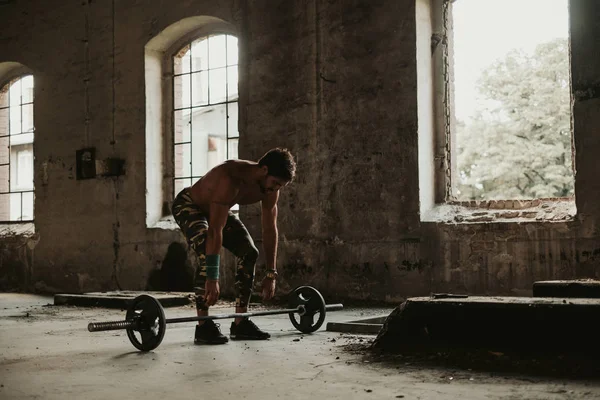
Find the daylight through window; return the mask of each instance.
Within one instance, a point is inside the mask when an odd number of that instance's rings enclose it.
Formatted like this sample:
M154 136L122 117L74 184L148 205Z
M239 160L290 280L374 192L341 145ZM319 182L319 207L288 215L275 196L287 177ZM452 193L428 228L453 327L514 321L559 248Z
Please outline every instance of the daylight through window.
M537 199L574 196L574 181L572 159L568 0L457 0L451 3L451 37L453 51L449 59L452 65L449 69L454 80L453 107L455 122L453 135L455 154L453 193L455 200Z
M34 135L33 112L33 93L34 83L33 76L27 75L11 81L0 89L0 222L29 221L34 220L34 193L33 168L34 164L33 145Z
M186 46L173 58L174 82L174 196L182 189L193 184L211 168L228 159L238 158L238 40L235 36L220 34L199 38Z

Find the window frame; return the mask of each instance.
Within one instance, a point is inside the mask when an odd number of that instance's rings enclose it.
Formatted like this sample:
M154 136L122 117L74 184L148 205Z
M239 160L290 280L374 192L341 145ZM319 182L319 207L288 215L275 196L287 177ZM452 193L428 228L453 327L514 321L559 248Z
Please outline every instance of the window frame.
M238 40L238 50L239 48L239 34L233 27L223 26L212 26L208 25L192 31L173 42L173 43L164 54L162 62L163 76L162 89L164 101L162 103L163 126L162 127L164 144L163 185L163 192L166 196L165 201L170 206L174 199L175 164L175 158L174 153L175 149L174 140L175 136L174 127L175 116L174 97L174 67L173 58L186 46L198 39L205 37L217 35L228 35L235 36ZM238 107L238 122L239 120L240 86L239 82L240 70L240 57L238 52L238 98L235 102ZM234 138L227 137L227 140L240 138L238 128L238 136ZM233 102L227 101L227 103L235 103Z
M578 213L576 203L577 191L572 197L540 198L523 200L515 199L493 200L458 200L454 195L454 184L458 178L456 154L454 99L453 72L453 42L451 33L453 28L452 3L460 0L417 0L417 66L420 74L419 83L425 82L425 87L417 84L419 116L419 154L420 218L422 222L459 223L520 222L558 222L573 221ZM571 148L573 153L572 167L575 172L575 137L574 110L571 108ZM572 57L570 54L570 85L571 107L573 106ZM572 29L569 33L569 46L572 40ZM422 35L427 35L427 40L418 40ZM423 119L430 122L423 123Z
M8 118L7 135L1 137L8 137L9 147L7 164L8 166L8 192L1 194L8 194L10 198L14 194L20 194L20 219L12 219L10 216L12 214L9 200L9 219L7 220L0 220L0 225L23 224L30 224L35 222L35 126L35 76L28 68L21 66L4 75L0 81L0 90L7 88L7 107L2 107L8 110ZM13 136L32 134L33 138L31 142L19 143L13 146L31 145L32 171L32 185L31 189L23 189L17 186L13 187L12 180L13 172L11 166L13 166L11 139L12 134L10 130L10 110L12 106L10 103L10 96L9 92L12 85L30 75L34 81L32 97L31 101L26 103L19 102L18 106L20 107L21 117L21 123L23 123L22 107L31 103L32 109L32 127L31 131L21 132ZM27 193L32 193L33 198L32 211L32 217L27 219L23 219L23 196ZM15 181L19 181L15 170ZM18 150L14 157L18 157Z
M236 89L237 96L233 101L229 97L230 82L229 81L229 72L230 68L235 67L239 76L239 58L235 64L226 63L225 65L215 68L208 67L203 70L184 72L173 74L172 89L175 93L175 81L177 77L186 75L190 76L190 95L193 99L193 84L192 75L207 72L207 82L208 86L207 90L208 100L207 104L195 105L191 104L177 108L173 97L172 114L175 123L175 115L178 111L185 110L190 110L191 117L192 121L194 113L199 112L204 109L209 110L214 107L225 106L225 136L224 140L225 152L225 160L230 159L230 151L231 143L237 140L239 143L239 132L237 129L235 135L230 134L230 127L229 118L231 114L230 109L235 106L235 114L239 114L239 91ZM211 72L217 70L225 70L225 97L219 101L213 101L211 98ZM191 52L192 43L207 40L208 57L207 61L210 65L210 40L212 37L225 36L233 37L238 40L236 35L217 33L212 33L207 35L196 37L192 41L188 42L172 57L173 71L175 68L175 58L188 46ZM189 143L190 147L191 169L190 176L182 177L173 177L173 187L176 188L175 181L189 179L193 182L202 176L194 174L193 132L190 132L190 138L189 142L175 142L173 139L173 154L177 145L184 145ZM223 138L209 134L208 138L210 142L211 137L216 140ZM174 123L170 126L173 131L173 137L175 137L175 130ZM225 40L225 53L228 54L227 47L228 40ZM172 194L173 199L177 194L174 190ZM173 155L175 163L176 156ZM175 165L173 169L175 173Z

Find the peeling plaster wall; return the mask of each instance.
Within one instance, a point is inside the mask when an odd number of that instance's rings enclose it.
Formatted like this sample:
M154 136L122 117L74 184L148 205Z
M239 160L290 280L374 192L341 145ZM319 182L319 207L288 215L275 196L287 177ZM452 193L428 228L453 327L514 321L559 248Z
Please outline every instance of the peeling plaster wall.
M282 292L300 284L312 284L329 297L397 301L405 297L443 290L483 294L529 294L533 280L596 277L600 271L600 182L597 178L597 154L600 150L600 100L597 95L600 77L600 4L593 0L572 1L571 9L576 175L577 216L573 222L545 223L421 223L419 214L418 137L415 1L357 0L332 1L322 0L126 1L94 0L52 2L32 0L0 6L0 62L19 62L34 71L36 81L35 120L36 241L30 249L0 253L3 266L13 261L29 274L28 282L12 277L30 289L71 292L116 289L144 289L151 273L165 261L170 244L184 241L176 230L146 228L144 45L166 27L188 16L205 15L223 19L237 28L245 61L240 63L240 158L258 159L270 146L287 146L298 156L298 179L281 194L279 264L282 274L279 286ZM75 179L75 150L95 146L99 158L118 157L126 160L126 174L118 178ZM260 246L260 207L242 207L241 216ZM231 282L232 272L226 271L223 283ZM2 246L17 249L7 239ZM227 258L227 267L233 269L233 260Z

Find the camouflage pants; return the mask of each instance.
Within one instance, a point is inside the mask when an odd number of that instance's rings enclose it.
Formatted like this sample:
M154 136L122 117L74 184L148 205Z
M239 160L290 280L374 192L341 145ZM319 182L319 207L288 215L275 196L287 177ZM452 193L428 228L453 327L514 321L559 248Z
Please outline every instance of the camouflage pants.
M196 309L204 310L208 309L205 302L204 294L204 286L207 278L206 267L206 241L208 226L208 215L201 210L193 203L188 188L181 191L175 198L172 208L173 216L186 238L188 243L197 255L199 260L199 265L195 277ZM249 303L254 281L255 266L258 256L258 251L248 231L237 215L230 211L223 232L223 246L236 256L237 270L235 279L236 307L246 307Z

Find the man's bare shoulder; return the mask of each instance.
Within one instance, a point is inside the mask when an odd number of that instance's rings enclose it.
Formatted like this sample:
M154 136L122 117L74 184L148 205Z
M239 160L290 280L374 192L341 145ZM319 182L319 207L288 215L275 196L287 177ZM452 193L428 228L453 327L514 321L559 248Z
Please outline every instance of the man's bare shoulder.
M208 188L213 189L218 186L235 186L238 180L235 178L235 174L231 166L225 163L222 163L212 168L197 182L198 186L201 186L208 189Z
M232 180L239 181L245 181L252 169L258 164L255 162L244 160L228 160L216 167L219 168L223 171L220 173L227 174Z
M225 184L229 186L237 186L243 183L251 169L256 164L250 161L240 160L228 160L210 169L199 183L205 186L213 186L217 183L221 185Z
M220 165L227 167L228 168L229 168L237 170L243 170L251 168L256 166L259 163L253 161L238 159L230 159L232 160L227 160Z

